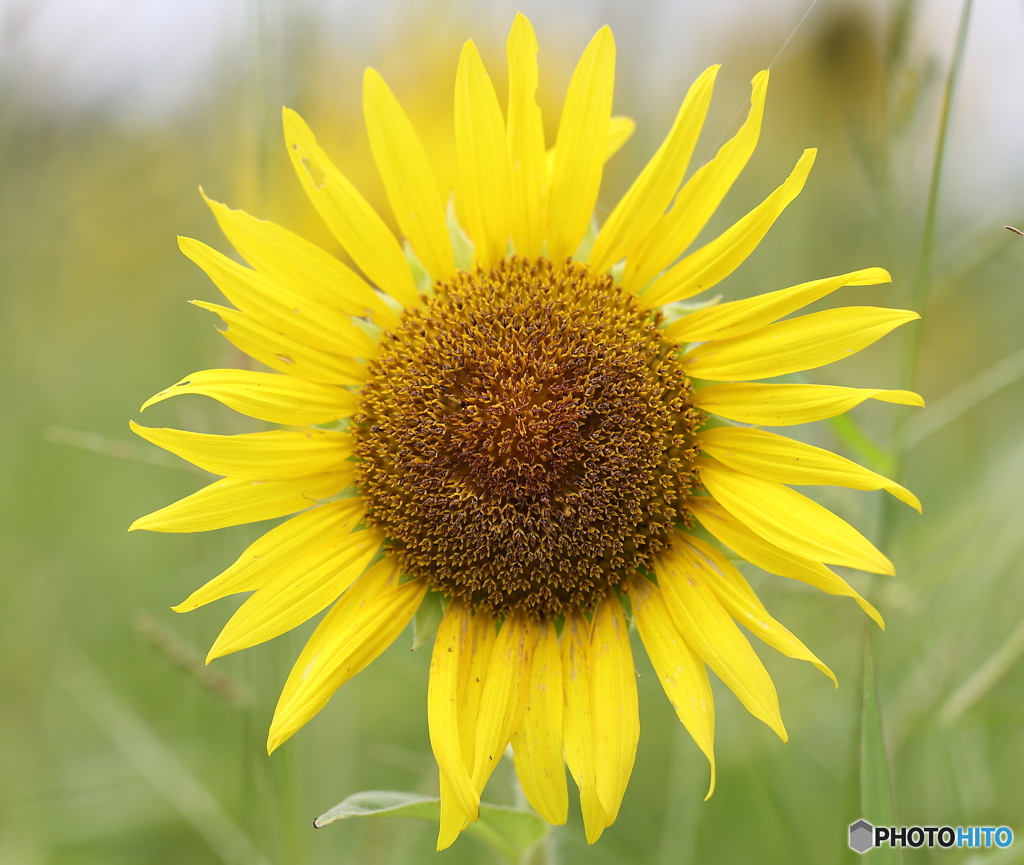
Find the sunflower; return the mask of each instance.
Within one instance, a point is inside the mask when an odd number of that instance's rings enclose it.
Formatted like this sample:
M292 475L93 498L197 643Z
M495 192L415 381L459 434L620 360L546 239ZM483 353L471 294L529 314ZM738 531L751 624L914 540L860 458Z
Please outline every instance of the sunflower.
M281 227L207 199L220 227L249 268L193 239L180 239L181 250L208 274L234 307L197 302L223 319L226 339L274 372L222 369L197 372L151 398L142 409L173 396L199 393L282 429L226 437L131 425L144 438L224 478L135 522L132 529L189 533L292 515L253 543L233 564L174 609L184 612L231 594L251 592L216 638L210 659L269 640L327 610L284 685L268 735L272 752L320 710L339 686L373 661L403 631L423 604L434 604L439 624L431 655L427 714L441 790L440 850L479 814L481 791L509 743L524 794L551 824L567 820L566 764L578 787L587 839L592 843L615 820L634 761L640 726L629 624L635 627L677 715L710 762L714 790L714 715L709 667L761 721L786 740L774 684L738 624L789 657L806 660L835 680L828 668L766 610L717 542L760 569L854 599L881 626L879 613L826 564L892 575L892 563L852 526L787 485L831 485L889 492L919 510L918 500L901 486L838 455L763 429L834 417L868 399L920 406L910 391L760 382L844 359L917 315L901 309L847 307L787 317L842 287L889 282L885 270L869 268L715 306L680 303L718 284L744 261L805 183L816 153L807 149L782 185L720 236L685 256L756 147L768 83L766 70L753 79L749 117L714 158L682 182L709 104L718 67L707 69L691 87L664 142L598 231L591 222L605 161L631 132L631 122L611 116L615 48L607 26L594 35L572 76L554 147L546 150L537 102L537 45L531 24L519 14L508 37L509 95L505 116L476 47L467 41L456 74L455 126L460 185L448 207L417 133L378 72L366 70L363 102L370 143L402 240L398 240L290 109L282 116L287 149L306 194L359 271Z

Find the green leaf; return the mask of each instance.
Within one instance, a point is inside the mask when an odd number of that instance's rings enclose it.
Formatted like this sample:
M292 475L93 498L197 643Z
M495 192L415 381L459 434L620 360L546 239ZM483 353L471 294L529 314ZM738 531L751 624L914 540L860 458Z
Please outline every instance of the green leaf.
M895 806L890 767L884 741L882 720L868 628L865 621L863 644L864 648L864 664L862 698L862 724L860 777L861 817L876 826L897 826ZM886 847L875 848L871 854L876 863L901 863L900 848Z
M421 264L410 243L406 239L403 242L403 251L407 262L413 275L416 287L419 292L426 294L431 291L433 284L433 279Z
M466 832L484 842L510 863L524 862L527 853L549 832L549 826L534 812L481 802L479 820L468 825ZM320 828L338 820L353 818L403 817L437 823L440 818L440 799L419 794L399 791L366 791L351 795L333 808L314 820L314 827Z
M591 218L587 231L573 256L573 260L577 262L586 262L589 257L591 249L596 239L598 232L598 227L595 218Z
M413 639L412 650L415 651L436 634L444 613L444 596L438 592L429 590L415 613L413 620Z

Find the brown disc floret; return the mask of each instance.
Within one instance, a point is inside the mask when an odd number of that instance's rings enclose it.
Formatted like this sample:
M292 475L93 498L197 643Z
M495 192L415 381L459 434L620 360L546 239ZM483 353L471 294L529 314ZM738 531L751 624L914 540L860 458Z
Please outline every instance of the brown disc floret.
M396 330L384 336L353 424L360 463L358 483L367 505L367 522L382 529L407 573L427 577L438 590L496 614L518 611L544 619L591 602L639 568L650 569L653 556L665 548L670 527L689 521L685 500L697 483L695 432L702 418L690 401L691 386L677 359L677 346L663 336L657 317L609 279L574 263L557 272L545 259L534 263L512 257L489 272L459 273L419 306L406 312Z

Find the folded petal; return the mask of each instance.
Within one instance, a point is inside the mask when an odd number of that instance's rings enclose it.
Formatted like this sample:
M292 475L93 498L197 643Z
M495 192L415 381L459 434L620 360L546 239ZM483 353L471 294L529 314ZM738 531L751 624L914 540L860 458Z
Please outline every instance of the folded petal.
M235 478L224 478L172 504L136 520L129 529L178 533L205 531L285 516L318 504L336 494L352 483L355 473L355 463L348 463L343 470L287 480L253 481Z
M384 534L375 528L354 532L309 551L298 560L283 568L243 603L225 625L208 653L207 661L265 642L298 626L317 614L338 598L364 571L384 543Z
M361 384L368 376L365 365L351 358L318 350L267 328L237 310L200 301L191 301L194 305L215 313L229 326L220 333L238 348L254 359L274 369L306 380L327 384Z
M716 65L708 68L692 85L665 140L612 212L600 230L589 257L589 265L598 272L603 272L643 241L664 213L683 178L710 104L715 78L720 67Z
M361 499L357 497L331 502L311 509L291 518L263 535L246 549L231 566L190 595L185 601L173 608L177 612L187 612L228 595L260 589L279 572L291 566L311 549L317 548L336 538L346 536L365 516L365 507Z
M564 695L564 753L566 762L580 792L580 800L587 840L591 844L596 842L608 824L607 817L597 792L597 771L592 689L590 678L589 652L590 644L590 625L582 613L576 612L566 616L561 639L561 649Z
M371 663L393 642L409 623L427 590L426 580L418 579L399 584L399 569L393 559L386 557L368 570L335 604L311 636L292 669L278 702L268 738L268 752L272 752L322 709L338 687Z
M461 185L461 208L465 218L465 227L474 244L475 265L486 270L496 265L505 255L511 230L510 217L510 176L506 129L495 91L474 43L470 39L463 47L456 76L455 99L455 126Z
M750 645L707 583L705 576L691 561L674 550L662 555L654 566L671 616L686 642L694 651L736 695L751 714L764 722L786 742L787 736L780 714L777 694L772 680ZM682 536L676 538L676 546L686 546Z
M490 615L478 612L470 618L460 661L457 689L457 729L461 746L463 766L470 774L476 762L477 748L476 730L486 674L496 640L495 621ZM442 801L442 816L437 845L438 850L444 849L454 841L470 819L478 820L478 809L471 814L464 813L461 821L455 811L462 811L462 797L449 797L448 806ZM442 773L442 798L452 785ZM472 802L479 802L479 792L471 785L473 792ZM449 808L454 799L455 808Z
M420 262L435 280L446 280L454 271L453 251L447 230L444 201L428 156L409 119L389 88L376 70L368 68L364 74L363 91L364 114L373 156L400 229L411 244Z
M359 404L359 394L343 388L304 380L285 375L245 370L227 369L213 369L195 372L153 396L142 405L141 410L171 397L191 393L208 396L245 415L270 422L296 426L328 423L354 414Z
M665 328L666 337L681 342L698 342L736 337L755 331L845 286L878 284L892 282L888 271L875 267L805 283L777 291L762 293L750 298L716 305L692 312L674 321Z
M454 842L469 823L469 819L458 805L452 790L452 785L444 773L440 771L439 776L440 808L440 814L438 836L435 850L440 851L447 849Z
M759 137L769 76L768 71L761 71L752 80L751 107L746 121L734 137L720 148L715 157L696 172L678 194L671 210L662 216L644 242L629 252L622 284L628 289L637 293L655 276L674 261L695 239L711 217L753 153Z
M516 730L520 727L525 710L525 702L529 691L532 637L528 620L515 615L508 615L499 630L488 664L482 688L475 732L475 758L472 776L473 787L481 793Z
M745 335L706 342L690 350L681 359L688 374L700 379L724 381L739 381L773 377L816 368L845 358L870 345L897 327L921 317L914 311L871 307L844 307L819 312L767 325L759 330Z
M540 258L546 225L547 191L547 175L542 118L535 96L539 78L537 56L538 46L532 26L526 16L517 13L507 43L509 86L507 121L507 140L510 175L511 229L516 254L532 259Z
M614 81L615 49L611 30L605 25L593 38L581 57L570 82L557 137L548 204L548 258L558 266L575 253L589 226L600 185L607 144Z
M627 626L620 601L613 594L600 602L594 612L588 658L594 728L594 755L597 795L602 805L607 826L615 821L633 766L640 734L636 677Z
M629 581L629 595L638 632L661 684L678 717L709 761L711 774L710 784L706 799L714 792L716 776L714 749L714 730L715 720L713 696L705 665L687 644L672 618L662 590L643 577L635 576Z
M536 637L533 649L531 670L523 719L512 741L516 773L526 798L544 819L558 826L567 820L568 797L562 748L563 732L564 695L557 634L553 622L542 622L534 626Z
M472 651L471 612L458 600L454 599L449 604L438 630L431 658L428 688L428 723L432 750L447 788L447 795L442 791L442 806L446 799L455 801L463 819L478 817L479 794L473 787L463 755L460 728L460 705L459 688L463 667L469 666L470 658L466 656Z
M801 191L815 159L816 149L807 149L803 154L787 180L767 197L764 201L715 239L682 260L649 285L643 294L643 303L651 308L691 297L716 285L741 265L757 246L780 215Z
M317 143L309 128L297 113L285 108L282 112L285 138L295 171L308 197L338 241L367 277L381 289L404 306L414 305L419 301L413 277L399 243L382 219L350 182L334 165Z
M817 503L783 485L742 474L715 460L702 458L698 461L700 478L710 494L729 512L752 531L779 547L804 558L861 569L869 572L891 575L895 573L892 563L860 533L846 522Z
M838 685L835 675L800 641L770 615L740 572L719 552L698 538L690 537L687 545L678 550L679 554L693 566L700 568L709 586L728 613L739 623L765 643L788 657L809 662Z
M251 480L282 480L334 470L352 453L354 443L350 434L334 430L272 431L227 436L204 434L164 428L147 428L130 421L130 428L144 439L212 473Z
M731 383L710 386L694 390L693 401L696 406L716 415L749 424L773 426L797 425L840 415L868 399L903 405L922 407L924 403L921 397L913 392L902 390L867 389L820 385L788 384Z
M390 328L397 324L397 316L377 293L357 274L334 257L310 242L274 223L258 219L241 210L234 210L205 196L200 190L224 234L242 257L261 274L276 283L305 296L313 295L325 303L336 303L346 314L358 316L371 315L381 327Z
M245 267L200 242L179 236L179 248L207 274L232 304L262 326L327 352L363 358L375 357L379 346L369 335L354 324L349 316L338 307L322 301L311 292L299 292L282 283L275 282L253 270Z
M751 476L778 483L800 485L831 485L863 490L885 489L898 499L921 511L921 506L917 497L900 485L843 457L826 450L773 433L762 430L732 427L721 427L701 431L700 446L703 451L735 470Z

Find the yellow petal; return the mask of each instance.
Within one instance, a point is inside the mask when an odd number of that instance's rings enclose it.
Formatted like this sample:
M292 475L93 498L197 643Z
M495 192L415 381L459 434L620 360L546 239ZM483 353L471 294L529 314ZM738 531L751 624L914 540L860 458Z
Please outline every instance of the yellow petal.
M213 201L202 193L222 231L241 256L262 275L298 294L317 297L324 303L338 305L346 314L358 316L371 315L381 327L392 328L399 319L379 295L356 273L322 249L274 223L258 219L240 210L234 210L221 203Z
M680 547L679 554L693 566L701 569L707 583L727 612L738 622L768 645L790 658L808 661L838 685L835 675L799 640L769 614L752 589L737 569L720 552L697 538L689 537L687 547Z
M335 601L362 573L384 543L384 534L375 528L354 532L309 551L291 564L280 569L270 580L243 603L225 625L210 650L207 661L269 640L303 623Z
M861 569L869 572L892 575L894 571L892 563L859 532L843 520L820 505L784 485L747 476L713 460L702 458L698 461L700 478L711 495L728 511L751 530L777 546L804 558Z
M270 330L237 310L200 301L192 301L194 305L215 313L229 326L220 332L235 346L256 360L276 370L310 381L326 384L361 384L368 375L365 365L352 358L320 351L279 333Z
M761 71L752 80L751 107L746 121L734 137L720 148L715 157L696 172L678 194L671 210L658 221L645 242L629 252L623 283L630 291L639 291L656 275L671 264L696 238L717 208L753 153L759 137L769 76L768 71Z
M574 254L588 228L599 190L605 156L614 80L615 49L611 30L606 25L595 35L584 52L571 79L558 133L549 194L548 217L548 258L560 267L568 257Z
M713 696L705 665L687 644L671 617L662 590L641 576L634 576L629 583L629 594L638 632L661 684L678 717L710 763L711 778L706 800L714 791L716 776L714 749L714 730L715 720Z
M625 616L618 598L613 595L600 602L594 612L588 656L594 723L594 751L597 794L605 813L606 824L610 825L616 818L633 767L639 735L639 722L636 677Z
M507 43L509 86L507 136L511 205L511 231L516 254L532 259L540 257L545 233L547 197L547 173L541 112L535 97L539 78L537 56L538 46L531 22L521 13L517 13Z
M461 209L465 216L465 227L474 244L475 265L486 270L494 266L504 257L510 233L510 180L506 130L495 91L474 43L470 40L463 45L456 78L455 99L455 125L461 184Z
M664 330L666 337L679 342L697 342L735 337L755 331L845 286L860 285L872 285L891 282L891 276L883 268L869 268L837 276L813 281L777 291L760 294L753 297L714 306L692 312L669 324Z
M509 614L502 625L491 653L482 689L475 733L475 759L472 777L473 787L481 793L522 720L529 687L532 639L527 619Z
M682 260L657 279L644 291L643 302L651 308L688 298L712 287L733 272L754 250L783 211L801 191L815 159L816 149L807 149L803 154L787 180L767 197L764 201L715 239Z
M426 592L427 584L421 578L398 584L398 566L388 557L365 572L330 610L308 641L291 672L277 704L268 739L268 752L272 752L322 709L338 687L367 666L387 648L407 626Z
M601 273L618 261L647 237L668 206L684 176L709 107L716 76L720 67L716 65L708 68L692 85L665 140L612 212L598 234L589 257L590 267Z
M184 602L173 608L177 612L187 612L228 595L260 589L277 573L305 555L308 550L318 547L335 538L347 535L364 517L365 508L361 499L357 497L337 501L313 508L290 519L266 533L247 548L231 566L190 595Z
M356 464L348 462L343 470L288 480L252 481L234 478L223 478L172 504L138 519L130 526L129 531L144 529L152 531L179 533L205 531L285 516L322 502L336 494L353 482Z
M179 236L179 249L207 274L232 304L248 316L269 329L327 352L365 358L375 357L378 352L377 343L364 331L354 325L349 316L338 308L323 302L310 292L302 293L262 276L258 272L242 266L201 242Z
M212 473L251 480L282 480L334 470L352 453L354 444L351 436L345 432L310 429L297 432L276 430L265 432L227 436L203 434L164 428L147 428L130 421L130 428L144 439Z
M299 179L307 195L333 234L367 277L381 289L404 306L415 305L419 300L413 277L399 243L381 218L363 197L333 164L319 146L309 128L297 113L286 108L283 112L283 124L288 151Z
M772 574L799 580L832 595L851 597L884 630L884 622L878 611L845 581L820 562L804 558L785 551L756 534L732 516L716 500L705 497L695 497L688 501L687 506L705 528L721 542L750 563Z
M470 822L457 803L452 790L452 786L443 772L439 772L440 812L439 828L436 846L437 851L447 849L458 837Z
M768 378L816 368L845 358L870 345L897 327L921 316L912 311L871 307L844 307L819 312L765 326L759 330L742 336L706 342L692 349L680 359L688 374L700 379L733 381Z
M567 614L562 634L561 648L564 694L564 753L566 762L580 792L580 800L587 840L591 845L599 838L608 824L605 812L597 793L597 777L592 692L588 655L590 646L590 626L583 614L577 612Z
M609 160L629 139L635 131L636 123L631 117L613 115L609 121L608 132L604 154L604 161Z
M376 70L368 68L364 74L363 91L364 114L373 156L401 231L410 242L419 260L435 281L447 279L454 271L453 252L446 225L445 206L428 156L409 119L389 88Z
M495 620L490 615L478 612L470 618L463 648L461 653L457 691L457 729L461 746L463 767L469 772L475 764L477 751L476 730L486 674L495 642ZM474 821L479 817L476 809L473 814L464 814L461 822L454 811L462 811L460 803L462 797L448 796L448 804L455 806L447 810L442 802L442 817L438 840L438 849L442 849L452 843L471 817ZM473 802L479 802L478 790L470 785L473 792Z
M630 139L636 128L636 123L634 119L627 116L613 115L609 120L608 132L603 158L606 163ZM557 147L553 146L546 151L545 160L549 185L554 168Z
M285 375L236 369L214 369L196 372L156 394L143 404L141 410L175 396L192 393L210 397L245 415L270 422L298 426L327 423L354 414L359 404L359 395L352 391L335 386L306 381Z
M533 651L530 679L523 720L512 740L516 772L526 798L544 819L558 826L567 820L568 797L562 750L564 698L557 634L553 622L536 624L537 635Z
M450 602L438 630L431 658L428 688L428 723L432 750L448 789L447 798L442 792L442 806L446 798L454 799L460 812L466 817L477 818L479 806L479 794L471 785L470 771L465 764L462 749L459 688L461 672L471 661L467 655L472 649L471 612L456 598Z
M716 415L744 423L772 426L796 425L838 416L868 399L903 405L924 406L923 400L915 393L903 390L865 389L821 385L787 384L732 383L696 389L693 400L696 406Z
M486 674L496 642L496 622L491 615L477 611L470 620L468 646L463 653L458 689L459 707L459 731L464 762L467 770L471 772L476 763L477 744L476 735L479 712Z
M921 506L917 497L898 484L845 458L826 450L762 430L731 427L720 427L700 432L700 448L729 467L748 475L777 483L800 485L831 485L863 490L885 489L898 499L921 511Z
M708 585L702 572L675 550L663 555L655 564L655 570L672 618L689 646L736 695L751 714L763 721L786 742L787 736L780 714L777 694L772 680L748 642ZM677 548L685 546L685 541L680 537L676 539Z

